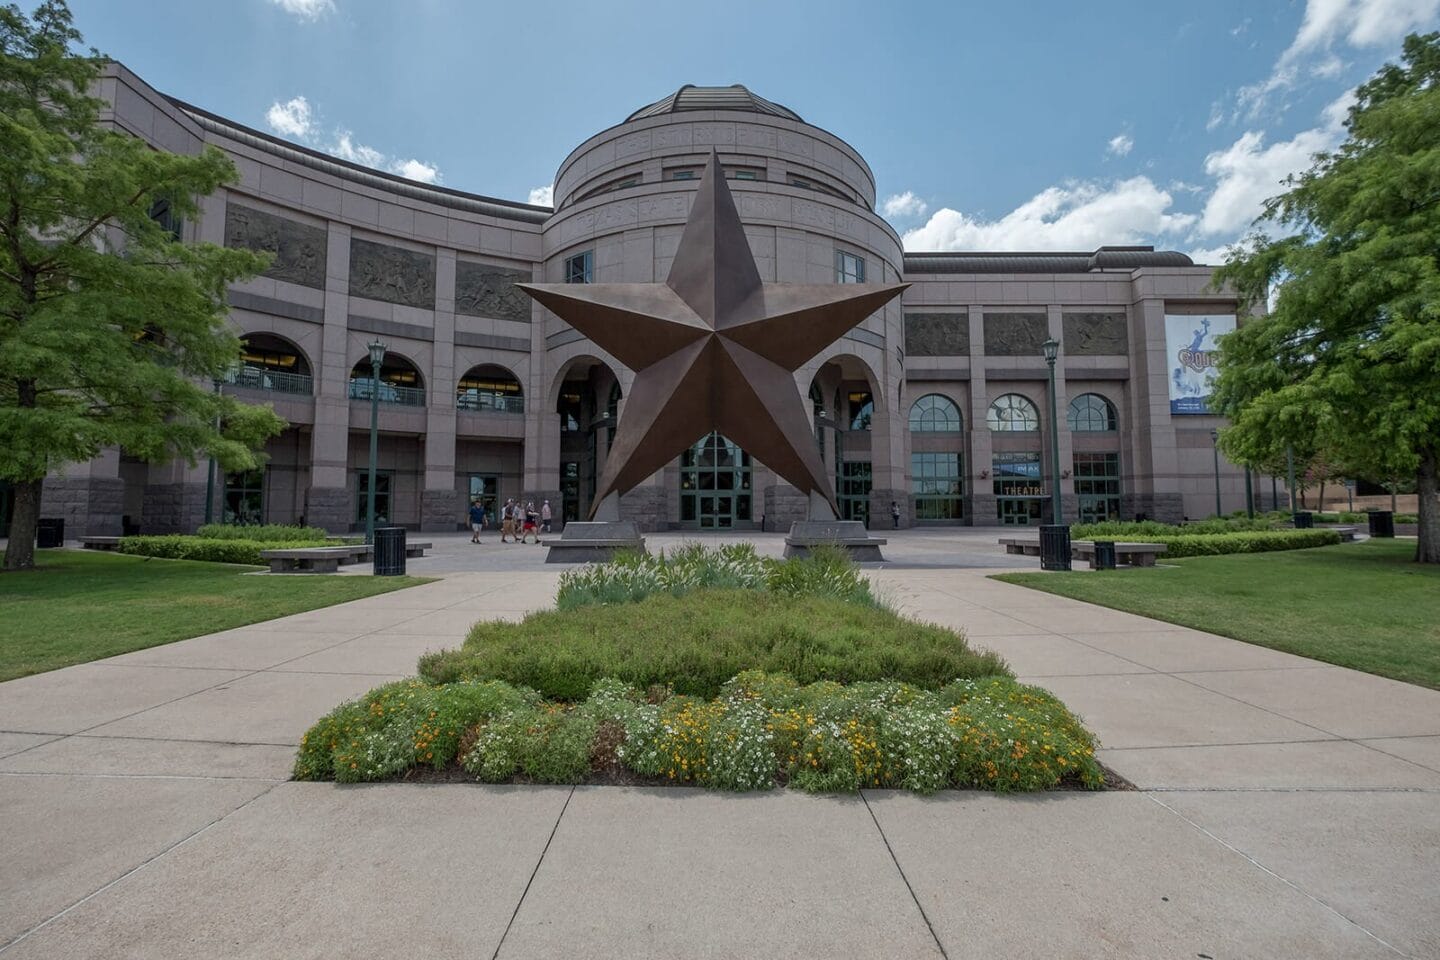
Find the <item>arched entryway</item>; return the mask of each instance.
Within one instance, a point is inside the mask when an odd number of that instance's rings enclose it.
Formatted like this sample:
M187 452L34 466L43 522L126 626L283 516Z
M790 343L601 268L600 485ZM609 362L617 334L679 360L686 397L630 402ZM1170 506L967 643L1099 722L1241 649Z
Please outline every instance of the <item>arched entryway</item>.
M813 375L808 394L815 420L817 443L827 467L832 473L840 519L869 522L874 484L875 428L884 424L885 404L869 366L860 358L850 354L841 354L826 360Z
M552 388L552 408L559 425L559 484L561 504L558 513L565 522L584 519L588 515L598 479L613 442L623 396L617 374L607 363L593 356L583 355L569 360L557 375Z
M680 468L680 513L682 526L704 530L741 528L750 526L753 518L753 476L751 458L740 447L717 432L711 432L682 454Z

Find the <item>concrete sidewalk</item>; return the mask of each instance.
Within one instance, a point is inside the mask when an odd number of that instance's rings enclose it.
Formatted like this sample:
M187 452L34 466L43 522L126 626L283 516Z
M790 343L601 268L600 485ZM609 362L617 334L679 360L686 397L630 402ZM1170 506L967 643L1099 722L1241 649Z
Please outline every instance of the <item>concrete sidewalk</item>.
M554 568L452 574L433 584L0 685L0 944L3 957L826 957L1440 957L1440 694L986 579L981 573L918 563L873 577L910 614L964 628L975 645L999 650L1025 679L1053 689L1101 735L1104 761L1143 788L1139 792L1001 797L968 791L926 798L875 790L858 797L813 797L781 791L744 797L678 789L299 784L285 781L301 733L339 701L413 670L419 653L458 644L475 619L520 616L553 600Z

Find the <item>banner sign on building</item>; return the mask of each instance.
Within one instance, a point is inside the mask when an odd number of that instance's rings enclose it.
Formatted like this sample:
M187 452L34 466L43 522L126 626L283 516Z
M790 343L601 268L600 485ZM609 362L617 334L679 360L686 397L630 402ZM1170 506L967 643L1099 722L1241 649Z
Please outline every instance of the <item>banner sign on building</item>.
M1217 350L1216 339L1236 330L1236 317L1232 315L1165 315L1170 408L1172 414L1205 414L1210 412L1208 402L1216 369Z

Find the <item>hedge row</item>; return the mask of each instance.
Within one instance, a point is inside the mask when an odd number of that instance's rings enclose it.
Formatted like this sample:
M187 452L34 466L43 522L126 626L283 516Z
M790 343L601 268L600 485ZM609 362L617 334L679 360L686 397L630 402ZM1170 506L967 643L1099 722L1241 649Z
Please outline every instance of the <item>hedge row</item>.
M767 790L781 784L810 792L854 791L863 787L901 788L926 793L957 785L1005 792L1047 789L1069 781L1095 790L1104 786L1104 773L1094 758L1095 738L1052 694L1005 677L957 680L931 692L892 680L846 685L824 682L802 686L786 675L747 670L728 681L714 699L651 694L614 679L601 679L578 704L546 702L533 690L490 679L435 686L416 680L393 682L336 709L311 728L302 739L293 774L297 780L374 781L401 777L414 768L457 769L485 782L532 781L569 784L611 778L619 771L664 783L692 783L716 789Z
M255 542L276 542L321 543L326 542L327 532L322 528L275 524L255 525L205 524L197 530L196 536L206 539L244 540Z
M1341 542L1339 533L1326 529L1303 529L1192 535L1182 534L1144 535L1138 542L1166 544L1165 559L1243 553L1253 553L1302 549L1333 545ZM1114 535L1081 535L1076 533L1073 539L1122 539Z
M296 541L261 541L177 535L141 536L122 537L119 548L122 553L168 559L177 559L263 566L265 562L259 553L263 550L296 547Z

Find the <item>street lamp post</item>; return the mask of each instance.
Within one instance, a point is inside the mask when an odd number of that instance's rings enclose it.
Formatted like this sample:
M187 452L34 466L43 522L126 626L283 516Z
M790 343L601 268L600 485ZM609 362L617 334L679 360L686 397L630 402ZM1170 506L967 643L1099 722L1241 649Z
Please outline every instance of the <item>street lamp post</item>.
M1042 570L1071 570L1071 550L1069 526L1063 523L1063 511L1060 487L1061 472L1058 433L1058 405L1055 372L1055 366L1060 346L1059 342L1052 338L1044 343L1042 348L1049 372L1051 458L1052 462L1052 523L1041 527L1041 550Z
M1211 429L1211 435L1214 460L1216 519L1223 517L1221 497L1220 470L1218 452L1218 429Z
M371 400L371 414L367 490L365 543L374 544L376 480L376 473L378 450L378 404L380 371L387 348L385 343L377 339L368 345L369 357L372 369Z

